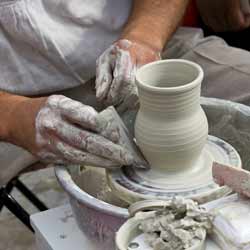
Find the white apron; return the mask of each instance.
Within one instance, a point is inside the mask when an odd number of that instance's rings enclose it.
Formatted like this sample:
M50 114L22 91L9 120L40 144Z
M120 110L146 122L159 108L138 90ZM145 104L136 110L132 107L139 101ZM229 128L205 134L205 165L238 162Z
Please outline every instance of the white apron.
M98 57L119 35L126 21L130 11L131 4L131 0L0 0L0 89L19 94L26 95L32 95L50 93L55 91L74 87L84 83L89 79L95 75L95 62Z
M98 56L118 38L130 12L132 0L0 0L0 90L6 91L17 94L29 96L54 93L56 91L72 88L83 84L95 75L95 67ZM0 143L0 186L24 168L37 160L35 158L23 150L10 144ZM81 88L82 92L86 89Z

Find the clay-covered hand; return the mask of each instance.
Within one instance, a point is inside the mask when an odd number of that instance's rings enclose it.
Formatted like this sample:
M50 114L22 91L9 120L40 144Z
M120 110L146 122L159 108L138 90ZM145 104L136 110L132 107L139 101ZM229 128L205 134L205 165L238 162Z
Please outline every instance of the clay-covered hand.
M109 168L118 167L122 165L130 165L133 159L130 153L124 148L116 143L119 139L119 128L107 124L99 124L97 117L98 115L97 111L91 107L61 95L53 95L39 104L37 110L30 112L29 118L34 120L34 127L27 128L31 136L28 137L24 147L40 158L43 162L66 164L72 163L77 164L88 164L93 166Z
M209 27L215 32L238 31L250 27L250 14L244 14L244 10L242 8L240 0L221 0L217 1L211 0L196 0L199 12L205 24Z
M102 54L97 61L96 78L96 95L99 100L103 102L107 105L112 105L116 106L119 105L120 111L135 107L138 101L137 89L135 83L135 74L137 69L141 66L150 62L155 61L160 59L160 52L146 44L136 41L123 39L117 41Z

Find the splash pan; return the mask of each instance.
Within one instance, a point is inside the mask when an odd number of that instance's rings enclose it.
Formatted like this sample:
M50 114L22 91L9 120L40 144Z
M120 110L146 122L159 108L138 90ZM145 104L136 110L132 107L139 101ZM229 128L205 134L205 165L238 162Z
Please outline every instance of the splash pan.
M56 175L62 187L68 195L75 217L80 229L87 235L92 242L97 242L102 245L102 250L115 250L114 243L115 234L124 222L128 219L129 215L127 207L107 186L105 172L102 168L98 173L91 169L92 173L79 170L78 166L55 166ZM210 134L223 139L235 147L241 157L243 166L250 166L250 149L249 145L250 139L250 108L247 106L223 100L207 98L201 98L201 103L209 121ZM133 115L130 111L127 115L125 112L123 119L127 127L131 127L131 132L133 129Z
M179 173L171 172L167 173L157 172L153 170L146 171L127 167L117 170L111 170L107 171L108 182L114 193L122 199L130 204L137 201L147 199L170 199L176 196L180 196L193 199L201 203L207 202L222 196L232 191L227 187L220 187L213 181L212 174L212 164L214 161L228 165L230 165L241 168L241 160L239 155L235 149L231 145L220 139L213 136L209 136L208 141L197 164L192 169L188 169Z

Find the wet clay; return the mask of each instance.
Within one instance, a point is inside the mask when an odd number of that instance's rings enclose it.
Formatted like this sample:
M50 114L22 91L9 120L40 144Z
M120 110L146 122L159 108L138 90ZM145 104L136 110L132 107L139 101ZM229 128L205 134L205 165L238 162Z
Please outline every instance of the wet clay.
M188 249L204 239L204 235L206 231L211 229L212 215L208 213L197 205L194 201L181 198L174 198L165 208L152 214L153 216L141 221L139 228L145 233L147 243L155 250L181 250Z
M105 169L100 168L86 167L88 166L80 168L82 169L78 170L74 173L72 175L74 180L79 187L90 195L100 200L108 203L114 205L121 207L126 208L130 205L123 201L113 193L108 185L106 180Z

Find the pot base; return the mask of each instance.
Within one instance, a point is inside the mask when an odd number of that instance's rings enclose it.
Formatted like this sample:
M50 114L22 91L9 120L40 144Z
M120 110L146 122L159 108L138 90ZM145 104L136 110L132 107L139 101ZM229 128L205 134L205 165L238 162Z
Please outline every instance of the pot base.
M108 170L107 175L108 183L115 194L122 199L130 204L139 200L152 199L161 199L166 200L171 199L175 196L180 196L193 199L201 203L207 202L223 196L231 192L231 189L225 186L220 187L213 181L212 172L212 163L215 161L219 163L241 168L241 160L239 155L233 147L224 141L214 136L209 136L207 143L196 165L189 169L178 172L147 170L136 169L131 167L125 167L118 170Z

